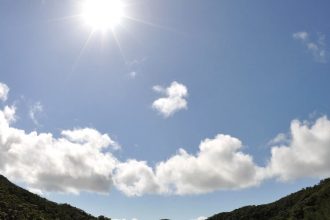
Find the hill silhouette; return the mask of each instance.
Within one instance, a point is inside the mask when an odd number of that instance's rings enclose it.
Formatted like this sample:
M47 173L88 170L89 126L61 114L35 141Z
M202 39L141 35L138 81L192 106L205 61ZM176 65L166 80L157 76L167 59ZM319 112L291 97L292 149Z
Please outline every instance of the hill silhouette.
M54 202L49 201L46 199L34 194L15 185L5 178L4 176L0 175L0 219L3 220L70 220L110 220L112 219L101 216L97 218L81 210L71 206L67 204L58 204Z
M330 178L321 181L319 184L313 187L308 187L287 196L275 202L263 205L253 206L246 206L235 210L231 212L226 212L220 213L208 218L207 220L325 220L330 219ZM79 209L67 204L57 204L21 188L15 185L5 178L4 176L0 175L0 219L3 220L75 220L112 220L103 216L95 217Z
M269 204L254 206L248 206L237 209L231 212L220 213L208 218L207 220L325 220L330 219L330 178L328 179L322 180L319 184L313 187L308 187L301 190L295 193L289 195L275 202Z

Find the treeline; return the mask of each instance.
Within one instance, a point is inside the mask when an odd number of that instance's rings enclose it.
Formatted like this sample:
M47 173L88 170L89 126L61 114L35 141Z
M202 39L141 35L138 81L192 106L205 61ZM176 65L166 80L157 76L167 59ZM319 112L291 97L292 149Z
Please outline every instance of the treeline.
M241 208L235 210L231 212L220 213L209 218L206 220L277 220L325 220L330 219L330 178L322 181L317 185L313 187L309 187L301 190L297 192L285 197L275 202L269 204L256 206L248 206Z
M112 219L101 216L97 218L81 210L71 206L67 204L58 204L47 200L39 196L29 192L15 185L10 182L4 177L0 175L0 219L3 220L70 220L110 220Z

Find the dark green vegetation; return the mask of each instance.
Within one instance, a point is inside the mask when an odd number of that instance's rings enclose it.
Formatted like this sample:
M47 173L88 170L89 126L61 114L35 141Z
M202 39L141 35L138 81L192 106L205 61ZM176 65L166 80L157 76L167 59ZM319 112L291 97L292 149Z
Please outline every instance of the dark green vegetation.
M90 215L81 210L71 206L67 204L58 204L47 200L29 192L15 185L10 182L4 177L0 175L0 219L3 220L70 220L109 220L111 219L101 216L97 218Z
M330 178L322 181L317 185L313 187L309 187L301 190L297 192L285 197L275 202L269 204L256 206L248 206L237 209L231 212L222 213L212 216L206 220L325 220L330 219Z
M220 213L209 218L206 220L325 220L330 219L330 178L322 181L317 185L313 187L308 187L270 204L255 206L248 206L237 209L231 212ZM81 210L66 204L58 204L47 200L37 195L31 193L21 188L16 186L10 182L4 177L0 175L0 220L60 220L110 220L112 219L101 216L97 218L90 215Z

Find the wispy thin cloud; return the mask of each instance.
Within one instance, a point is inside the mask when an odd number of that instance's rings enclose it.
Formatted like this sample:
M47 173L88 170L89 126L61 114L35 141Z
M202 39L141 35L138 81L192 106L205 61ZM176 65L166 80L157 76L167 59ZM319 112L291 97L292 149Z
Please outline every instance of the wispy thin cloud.
M9 91L9 87L5 84L0 82L0 101L1 99L4 103L7 99L7 98Z
M131 67L137 66L143 63L147 60L147 57L144 57L140 59L135 59L129 62L126 62L127 65Z
M325 35L323 34L318 34L317 40L313 41L311 38L309 33L304 31L300 31L302 32L297 32L293 34L293 38L300 41L312 55L314 57L315 61L322 63L326 63L327 61L326 52Z
M36 126L40 126L40 124L38 120L37 115L43 112L44 109L42 104L40 103L42 102L37 102L31 106L29 110L29 116L30 118Z
M129 70L128 75L129 79L134 79L140 74L138 74L140 71L141 66L147 59L148 58L144 57L140 59L135 59L129 62L126 62L126 65Z
M287 143L289 139L286 134L282 133L279 133L278 135L268 142L269 147L270 146L274 146L275 145Z
M129 78L131 79L135 79L137 75L138 75L136 71L131 71L129 74Z

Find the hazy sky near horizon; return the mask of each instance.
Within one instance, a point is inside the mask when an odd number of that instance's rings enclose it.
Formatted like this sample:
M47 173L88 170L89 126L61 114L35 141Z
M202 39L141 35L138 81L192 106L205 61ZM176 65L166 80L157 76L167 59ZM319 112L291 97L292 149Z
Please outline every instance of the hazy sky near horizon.
M17 183L54 201L69 203L95 215L105 215L113 218L148 220L167 218L175 220L192 220L245 205L266 203L330 176L330 41L330 2L326 0L313 1L301 0L286 1L236 0L122 0L124 15L119 24L109 30L100 30L86 24L81 12L85 0L0 0L0 173Z

